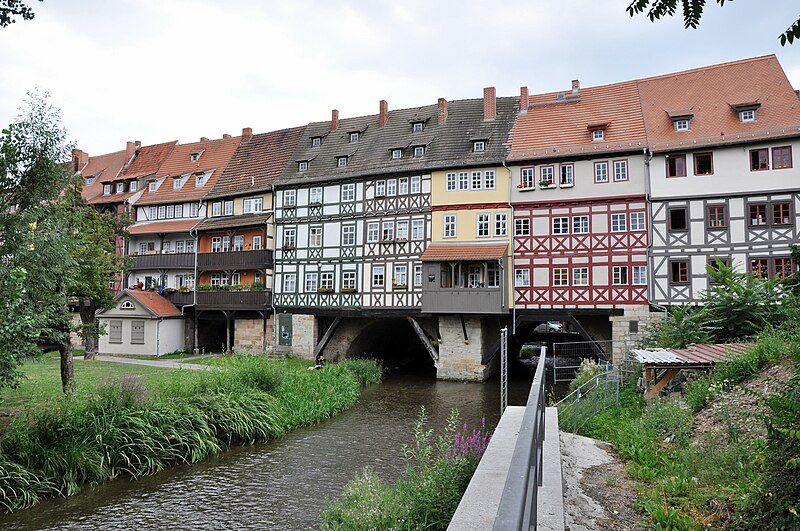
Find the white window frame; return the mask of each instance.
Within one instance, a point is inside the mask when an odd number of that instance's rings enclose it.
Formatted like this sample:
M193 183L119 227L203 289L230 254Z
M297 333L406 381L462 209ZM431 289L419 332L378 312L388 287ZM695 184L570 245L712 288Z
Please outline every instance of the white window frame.
M540 187L542 182L547 186L555 184L554 175L554 165L544 165L540 167Z
M622 232L627 232L627 218L626 214L622 213L611 213L611 222L610 224L611 232L617 233Z
M395 179L388 179L387 182L386 193L387 191L387 196L396 196L397 194L397 180Z
M373 265L371 272L371 283L372 287L385 287L385 266L379 265Z
M252 238L252 249L255 250L261 250L262 248L262 236L260 235L254 235Z
M404 264L395 264L393 274L393 285L400 286L408 286L408 267Z
M740 123L748 123L756 121L757 115L755 110L751 109L749 110L743 110L739 112Z
M282 195L283 207L286 208L291 208L296 207L297 201L297 190L284 190Z
M417 194L421 192L421 176L417 175L418 176L412 176L410 180L410 193Z
M135 181L130 181L129 186L129 190L130 192L134 192L138 190L138 181L133 180Z
M590 216L586 215L581 215L579 216L573 216L572 221L572 234L588 234L590 231Z
M375 182L375 197L385 197L386 195L386 181L384 180L380 180Z
M393 220L387 220L382 222L381 229L381 241L393 241L395 238L395 224Z
M352 246L356 245L356 224L343 224L341 232L341 246Z
M393 160L397 160L402 158L402 149L393 149L391 155L391 156Z
M355 193L356 189L354 183L348 183L342 185L341 190L341 200L344 202L350 202L355 201Z
M409 224L408 220L398 220L396 223L396 227L395 238L399 240L409 240Z
M316 293L319 286L318 282L319 276L317 272L306 272L304 282L304 292L309 293Z
M153 193L157 191L159 183L159 181L155 180L150 182L149 181L148 188L149 192Z
M221 216L222 214L222 202L216 202L212 203L212 211L211 216L214 217Z
M471 173L470 190L481 190L483 185L483 176L481 171L474 171Z
M579 286L589 286L589 267L576 267L572 269L572 285L576 287Z
M284 246L289 246L296 247L297 242L296 238L297 234L296 232L296 228L292 227L284 227L283 231L282 244Z
M456 173L452 172L446 174L446 182L445 191L455 191L457 188L457 178Z
M414 272L413 283L414 287L421 287L423 282L423 278L422 267L421 265L414 265Z
M628 266L612 266L612 285L616 286L620 286L629 285ZM622 279L624 270L624 279Z
M469 172L458 172L458 190L469 190Z
M603 129L596 129L592 131L592 141L604 141L605 139L605 133Z
M103 187L103 195L110 195L112 192L112 185L110 184L104 184Z
M684 132L690 130L689 121L688 119L678 119L674 121L674 130L677 132Z
M233 215L234 209L234 204L232 200L228 200L224 202L224 215L227 216Z
M567 164L561 164L559 167L559 186L570 186L574 185L574 163L569 163Z
M484 173L484 189L495 189L496 185L496 172L493 170L485 170Z
M631 273L631 281L632 285L647 285L647 265L633 265Z
M476 237L481 238L490 236L490 213L477 213L476 216Z
M412 240L425 240L424 220L420 219L413 219L411 226L411 236Z
M457 234L456 215L452 214L446 214L443 218L443 238L455 238Z
M514 270L514 283L515 287L530 287L530 269L519 268Z
M367 243L376 243L379 241L380 233L380 222L369 222L367 225Z
M309 204L322 204L323 200L323 187L311 187L309 190Z
M415 146L414 149L414 157L423 157L425 153L425 147L423 146Z
M333 271L329 271L325 272L320 272L319 277L319 289L333 290L335 286L334 285L334 280L335 276Z
M300 161L298 164L298 172L306 172L308 169L309 165L308 161Z
M350 133L349 134L349 142L351 143L355 143L359 141L360 137L360 136L359 132L352 132Z
M415 133L422 132L424 127L424 123L422 122L413 122L412 125L412 132Z
M570 285L570 281L569 268L565 267L561 267L557 268L552 268L552 285L555 287L567 287Z
M631 212L630 215L630 231L642 231L646 230L646 217L645 212Z
M531 189L535 187L535 168L531 167L521 169L520 180L520 187L524 189Z
M477 153L484 152L485 152L486 146L486 142L482 140L478 140L480 141L474 141L473 144L473 152Z
M294 293L296 290L296 273L283 273L282 284L282 293Z
M342 271L342 282L341 289L356 289L357 283L357 275L355 271Z
M233 250L236 251L244 251L245 241L244 235L236 235L234 236L233 245Z
M125 183L123 182L121 182L116 184L116 193L119 194L124 193L125 189Z
M337 167L342 168L342 167L346 167L348 163L348 156L341 156L337 158Z
M408 195L409 191L409 181L408 177L403 177L398 180L398 195Z
M515 218L514 222L515 224L515 236L530 236L530 218Z
M613 164L614 164L614 182L620 182L629 180L628 167L628 160L615 160Z
M494 213L494 237L503 237L507 236L508 226L508 218L507 213Z
M321 145L322 139L321 137L312 137L311 139L311 143L312 147L318 147Z
M566 235L570 233L570 221L569 217L565 216L561 216L552 218L552 235Z
M323 226L314 226L309 228L309 247L316 248L322 247L323 241Z
M608 168L608 161L602 161L600 162L594 162L594 183L609 183Z

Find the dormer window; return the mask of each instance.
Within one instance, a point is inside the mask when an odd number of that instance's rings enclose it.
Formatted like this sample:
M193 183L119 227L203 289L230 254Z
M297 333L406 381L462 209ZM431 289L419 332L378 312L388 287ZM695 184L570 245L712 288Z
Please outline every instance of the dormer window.
M95 177L87 177L85 180L85 185L87 186L91 186L95 181Z
M337 158L337 166L341 168L347 166L348 162L348 157L346 156L342 156Z
M360 132L351 132L349 135L349 139L350 143L355 143L359 141L360 134L358 133Z
M311 146L314 147L318 147L321 145L322 139L323 138L316 136L318 137L312 137L311 140Z
M190 162L195 163L199 161L201 154L202 156L203 151L199 151L190 154Z
M392 159L401 159L402 157L402 149L393 149L391 155L392 155Z
M485 141L481 140L477 141L473 141L473 152L477 153L485 151L486 145Z
M112 185L110 184L105 184L103 187L103 194L106 195L110 195L112 191Z
M678 119L673 121L675 131L682 132L689 131L690 128L689 123L689 119Z
M298 172L304 172L308 170L308 161L302 161L298 163Z
M183 177L175 177L173 181L173 188L174 190L178 190L182 188L184 183L185 182Z
M158 187L158 181L153 180L155 181L149 181L149 192L153 193L157 191Z
M415 133L422 132L424 127L424 123L422 122L413 122L412 125L412 132Z
M423 146L418 146L414 147L414 157L420 157L424 156L425 152L425 147Z
M206 172L202 174L197 175L196 180L196 187L200 188L204 186L210 177L213 173L213 170Z
M595 141L602 141L605 139L604 130L602 129L596 129L592 131L592 140Z
M123 182L116 184L116 193L119 194L124 193L125 189L125 183Z
M756 119L756 109L749 109L747 110L743 110L739 111L739 118L741 123L745 123L754 122Z
M129 184L129 191L132 192L137 191L138 187L138 181L131 181Z

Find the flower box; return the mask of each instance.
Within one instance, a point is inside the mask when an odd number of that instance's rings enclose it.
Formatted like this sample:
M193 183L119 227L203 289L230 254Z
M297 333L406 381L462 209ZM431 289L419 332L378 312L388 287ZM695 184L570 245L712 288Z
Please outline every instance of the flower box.
M560 188L570 188L574 187L574 183L561 183L560 186Z
M393 290L407 290L408 287L407 284L394 284L393 282L392 286Z
M341 291L341 293L357 293L357 289L355 288L342 288Z
M535 186L531 185L532 186L527 186L520 184L516 186L517 187L519 191L531 191L535 190Z
M293 245L284 245L282 248L283 251L292 251L296 250L296 247Z
M316 201L308 203L310 204L308 205L312 207L317 207L322 206L322 203L317 201Z
M556 187L556 184L551 182L544 181L540 181L539 184L539 188L542 189L551 189Z
M331 288L318 288L317 291L317 293L324 294L329 294L334 292L335 291Z

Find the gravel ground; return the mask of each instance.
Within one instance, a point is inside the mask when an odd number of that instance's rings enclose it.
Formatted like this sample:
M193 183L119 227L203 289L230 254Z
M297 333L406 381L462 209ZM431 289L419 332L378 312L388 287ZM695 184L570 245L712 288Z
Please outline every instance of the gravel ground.
M571 531L612 530L624 531L646 529L640 523L641 517L633 508L636 493L634 483L625 475L622 462L615 454L611 445L589 438L561 432L562 467L566 528Z

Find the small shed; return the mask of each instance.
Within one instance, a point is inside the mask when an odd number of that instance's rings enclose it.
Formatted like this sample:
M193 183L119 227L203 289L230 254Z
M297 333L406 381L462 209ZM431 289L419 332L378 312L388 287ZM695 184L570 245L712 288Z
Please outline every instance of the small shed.
M754 345L750 343L731 343L727 344L694 344L682 349L632 349L636 361L643 366L646 389L645 398L653 398L676 376L684 369L710 369L718 362L723 362L736 355L744 353Z
M158 356L185 348L185 322L180 310L164 297L152 291L126 290L117 295L113 308L97 313L104 332L99 341L99 350L100 354L119 355L149 355Z

